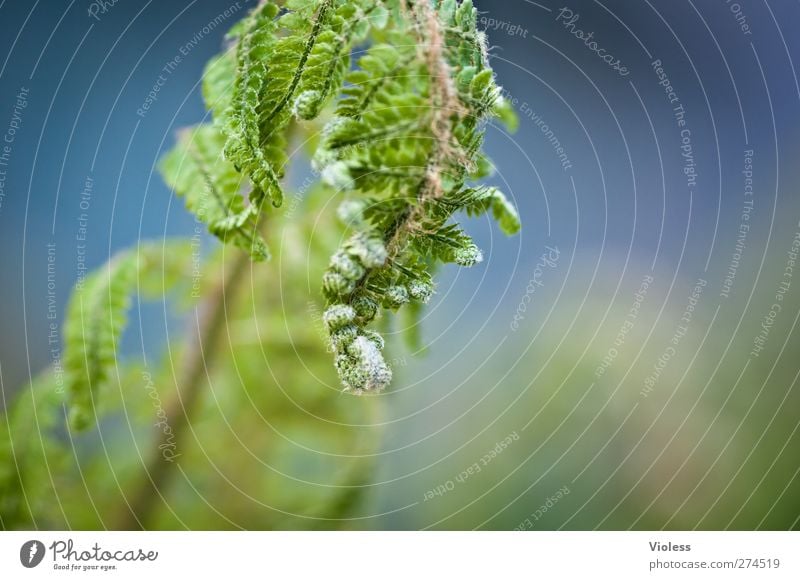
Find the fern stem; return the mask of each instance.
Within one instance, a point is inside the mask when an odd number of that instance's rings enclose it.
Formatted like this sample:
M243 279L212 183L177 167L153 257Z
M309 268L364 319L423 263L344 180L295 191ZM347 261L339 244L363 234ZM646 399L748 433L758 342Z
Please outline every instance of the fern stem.
M204 386L220 350L218 343L225 328L232 301L246 274L248 265L252 263L249 254L233 250L223 263L223 275L212 292L207 295L196 310L196 332L190 332L183 357L181 369L176 380L176 391L166 410L166 415L172 422L172 443L178 451L186 443L185 432L198 406ZM180 467L176 464L166 461L160 451L159 445L167 442L166 435L157 440L144 467L144 479L134 492L131 500L126 499L126 505L114 527L124 530L145 528L162 501L169 508L163 494L169 480ZM290 123L285 129L287 141L292 142L296 131L295 123ZM254 229L254 237L264 230L267 220L260 215L261 220ZM289 181L288 172L284 179Z
M167 461L162 454L159 445L170 443L177 451L187 444L185 432L198 405L204 385L220 351L218 343L224 330L231 301L245 274L250 260L246 253L235 251L231 257L224 262L224 275L215 288L196 309L196 332L191 332L176 382L176 393L166 407L166 416L171 422L172 433L168 443L165 435L155 442L144 468L145 479L132 495L132 499L126 499L126 508L114 526L118 529L127 530L145 528L162 501L166 502L163 494L169 480L179 469L178 464Z
M414 28L417 36L420 50L428 67L428 71L431 81L430 97L431 101L431 125L433 129L433 144L430 159L425 169L424 175L416 191L415 200L407 205L386 233L385 239L388 256L385 265L375 269L369 269L357 283L353 295L357 297L363 289L369 289L372 278L381 268L397 266L397 260L410 236L416 231L426 201L440 198L443 193L441 181L442 166L453 152L451 143L452 139L450 124L451 116L461 111L462 107L452 82L450 71L444 52L444 43L442 26L436 13L426 1L412 6Z

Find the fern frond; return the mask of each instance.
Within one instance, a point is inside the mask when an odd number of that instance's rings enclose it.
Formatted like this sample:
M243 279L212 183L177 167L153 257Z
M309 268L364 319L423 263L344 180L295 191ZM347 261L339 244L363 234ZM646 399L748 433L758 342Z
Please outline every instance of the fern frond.
M275 33L276 28L275 17L280 9L273 2L264 2L248 16L238 42L237 58L238 66L231 107L226 116L228 135L225 153L229 161L248 175L254 184L252 201L260 202L265 195L271 198L274 205L279 206L283 199L278 175L272 164L259 145L260 138L258 117L261 98L268 77L266 64L276 40Z
M204 124L182 132L174 149L161 160L160 169L165 180L185 201L186 207L200 221L208 225L209 231L221 239L247 251L255 261L263 261L269 258L268 248L258 232L259 207L251 203L247 204L241 192L242 178L231 163L224 158L222 152L226 140L215 125Z
M494 187L479 187L477 188L465 188L461 193L454 197L454 207L459 209L464 208L470 216L476 216L491 211L493 217L505 235L515 235L521 228L520 217L515 207L500 190Z
M471 1L401 2L394 0L288 0L281 10L275 2L263 1L233 33L237 43L236 59L221 56L208 66L205 96L216 117L221 119L225 137L213 126L202 126L185 135L163 166L168 180L213 234L249 251L257 259L266 257L266 247L257 232L262 203L268 197L276 207L284 199L279 181L288 162L286 128L293 119L308 120L317 117L326 103L339 94L333 118L326 124L312 163L324 182L346 193L345 212L356 230L332 257L322 284L328 307L327 320L340 376L345 387L356 393L382 390L392 375L381 356L382 340L368 327L382 310L396 311L405 307L416 316L433 293L435 268L443 262L472 267L483 259L480 249L454 219L461 212L471 216L490 212L506 235L520 230L518 211L498 189L471 185L491 172L491 164L482 152L485 122L494 115L512 125L515 120L489 67L485 34L477 29L477 11ZM350 56L354 46L384 27L373 44L350 71ZM253 183L247 203L242 195L239 171ZM362 203L350 203L356 195Z
M230 161L250 177L254 185L250 201L258 207L266 195L276 207L282 204L283 194L279 181L287 161L285 129L293 117L306 120L315 118L329 99L338 92L349 65L349 57L353 44L364 39L372 25L382 25L384 8L379 0L359 0L347 2L343 0L295 0L286 3L286 12L278 16L278 6L268 2L263 4L252 13L239 41L238 52L239 67L228 129L228 142L224 151Z
M47 525L36 514L48 514L53 517L53 501L59 491L54 489L53 474L61 471L61 463L69 456L64 444L55 433L56 420L60 413L63 397L60 393L60 379L55 369L49 368L20 391L0 415L0 528L5 530L18 529L36 524L40 527Z
M214 114L215 120L223 121L223 115L231 107L236 75L236 59L233 51L227 51L216 56L205 66L202 85L202 94L206 108Z
M371 106L373 99L382 94L404 94L403 85L407 88L413 85L414 79L408 76L416 54L415 44L410 36L395 32L391 36L393 44L381 43L371 46L363 57L358 60L358 67L346 76L347 85L342 91L343 97L337 104L337 115L357 119Z
M491 166L481 152L484 124L490 115L503 113L500 90L487 63L485 35L476 28L477 13L471 1L443 0L435 10L426 2L412 4L413 21L409 23L398 11L391 45L374 45L349 74L334 119L328 124L315 162L327 184L364 196L361 206L348 201L348 221L359 229L334 255L322 284L329 305L326 314L338 372L345 388L358 393L379 391L388 384L392 375L379 353L384 340L367 328L382 310L407 310L414 319L433 293L433 273L437 263L453 263L467 267L480 263L483 254L462 228L451 220L459 210L473 216L490 210L505 234L517 233L520 226L517 211L498 189L468 186L470 178L487 174Z
M181 279L190 264L188 253L189 246L184 242L146 244L118 254L102 267L89 275L75 287L69 301L64 327L64 354L63 361L66 386L70 404L69 421L74 430L86 429L96 415L98 393L101 386L108 381L117 361L117 347L126 324L132 296L140 284L145 288L152 288L156 279L162 286L162 290L169 290L163 284Z

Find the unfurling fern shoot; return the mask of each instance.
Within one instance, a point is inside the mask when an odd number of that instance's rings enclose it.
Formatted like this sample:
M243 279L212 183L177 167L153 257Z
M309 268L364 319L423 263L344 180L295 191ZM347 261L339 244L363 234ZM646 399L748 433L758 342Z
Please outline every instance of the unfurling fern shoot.
M486 37L476 27L477 12L471 1L351 0L289 0L284 3L264 1L228 33L231 46L207 65L202 94L214 120L181 132L176 146L160 163L166 181L211 233L259 261L269 259L263 225L265 215L283 204L283 180L289 161L289 130L322 131L306 139L313 144L312 163L327 196L343 197L337 213L350 232L339 248L332 248L328 267L318 285L327 305L323 317L341 384L353 393L379 392L389 385L393 374L383 356L384 340L370 325L387 311L406 309L415 316L434 293L434 273L440 262L470 267L482 261L481 250L453 219L460 211L472 216L490 211L506 234L516 233L521 225L515 208L498 189L475 183L488 174L490 163L481 152L484 124L491 116L514 120L489 67ZM66 329L66 364L72 400L73 428L91 424L98 386L108 379L129 298L147 272L150 250L122 254L92 277L73 296Z
M444 1L435 7L425 2L404 3L400 18L382 42L371 47L347 77L347 84L332 120L327 125L315 161L327 185L346 191L347 199L339 211L357 231L333 256L322 284L329 306L325 317L335 351L337 371L345 388L357 393L380 391L390 383L392 373L380 353L385 341L368 327L382 309L394 310L428 302L433 292L433 270L439 261L471 266L483 260L481 252L466 233L450 220L457 211L476 213L491 210L506 233L513 234L519 229L518 213L498 189L472 186L470 182L484 176L488 162L481 156L482 121L505 106L487 61L485 35L476 29L476 11L471 2Z

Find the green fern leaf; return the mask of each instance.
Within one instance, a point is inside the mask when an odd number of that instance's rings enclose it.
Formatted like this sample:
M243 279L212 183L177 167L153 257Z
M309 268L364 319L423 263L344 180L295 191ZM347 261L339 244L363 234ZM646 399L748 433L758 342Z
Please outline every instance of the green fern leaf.
M349 64L349 56L353 43L363 40L370 27L370 15L380 7L378 0L362 0L347 2L341 0L292 1L286 4L287 11L276 18L278 10L274 4L265 3L253 12L239 42L239 67L228 129L229 134L225 152L230 161L250 177L254 185L250 201L259 206L264 196L269 197L275 207L282 205L283 193L279 182L287 162L285 129L293 117L307 120L315 118L332 95L339 91Z
M115 256L105 265L89 275L75 287L69 301L64 328L64 354L63 361L66 385L70 403L69 421L73 429L82 430L88 427L96 415L98 393L101 386L109 380L117 362L117 347L126 324L132 296L140 284L145 288L158 287L154 280L162 284L162 292L167 289L163 284L180 279L187 268L188 245L184 241L166 244L141 245L138 249L125 251Z
M345 388L358 393L378 391L386 386L392 376L379 353L384 341L368 328L382 310L408 312L413 321L433 292L433 274L438 262L470 267L482 261L482 252L458 224L450 222L459 210L473 216L490 210L504 232L511 235L520 229L519 217L513 205L495 188L469 187L468 180L488 174L491 166L481 152L484 125L490 115L506 114L502 108L501 92L487 63L485 37L476 27L477 12L471 1L444 0L436 10L424 3L411 6L416 22L409 25L402 12L395 13L395 30L389 36L391 43L374 45L359 61L357 69L348 73L334 119L327 125L315 162L326 184L363 198L361 205L348 198L345 213L358 230L333 256L322 283L329 307L326 313L338 370ZM433 28L444 42L427 36ZM417 332L417 324L408 325Z
M269 258L268 248L258 232L259 207L251 203L247 204L241 192L242 178L231 163L224 159L222 152L226 139L215 126L206 124L181 133L175 148L163 158L160 167L164 179L185 201L187 209L195 215L198 220L208 225L209 231L224 242L230 243L250 253L253 260L262 261Z
M59 473L69 455L65 445L55 433L55 421L60 414L63 401L60 372L50 367L20 391L0 415L0 525L4 530L26 528L32 525L54 527L36 515L48 514L52 517L53 499L59 494L53 483L53 473Z
M202 87L203 98L206 108L214 114L215 119L222 120L223 115L231 106L236 75L236 61L233 51L228 51L213 58L206 66L204 73Z

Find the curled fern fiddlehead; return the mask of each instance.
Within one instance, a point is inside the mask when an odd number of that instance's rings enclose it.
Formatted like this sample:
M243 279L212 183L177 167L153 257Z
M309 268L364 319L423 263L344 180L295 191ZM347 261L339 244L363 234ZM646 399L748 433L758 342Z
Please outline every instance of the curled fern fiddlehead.
M436 10L429 2L401 3L400 12L411 16L399 19L388 44L374 45L349 75L344 98L339 102L336 117L326 126L324 142L315 159L324 179L331 185L361 196L358 204L348 199L341 213L357 231L334 255L322 283L328 303L326 318L336 358L336 367L345 388L357 393L380 391L391 381L391 372L380 353L384 340L367 328L381 309L396 310L410 304L416 311L432 297L434 265L441 262L470 266L482 261L482 253L472 240L451 218L461 210L473 215L491 210L504 232L513 235L520 227L517 211L497 188L471 187L468 182L484 175L486 163L480 152L483 139L482 122L491 114L508 116L487 60L485 37L476 29L476 11L471 1L444 0Z

